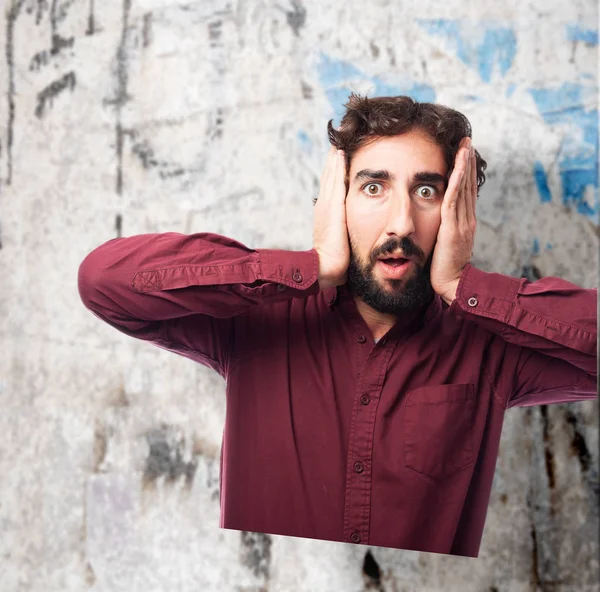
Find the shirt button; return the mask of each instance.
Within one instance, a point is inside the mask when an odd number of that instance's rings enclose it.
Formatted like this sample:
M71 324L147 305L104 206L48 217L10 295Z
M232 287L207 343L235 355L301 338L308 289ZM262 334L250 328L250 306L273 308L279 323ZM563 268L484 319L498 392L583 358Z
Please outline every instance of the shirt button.
M357 341L360 343L365 343L366 341L366 337L364 335L360 335L357 337Z
M356 473L361 473L364 471L364 467L363 463L359 462L356 462L354 465L354 469Z
M282 284L278 284L277 288L279 292L280 291L284 291L286 288L286 286Z
M368 405L370 402L370 396L367 394L363 394L360 399L361 404L364 405Z
M477 306L478 302L479 301L475 298L473 297L468 300L468 304L470 307L474 307Z
M299 272L295 272L292 277L293 280L298 283L301 283L303 279L302 274Z
M356 543L360 543L361 538L359 533L355 531L350 536L350 538L351 542Z

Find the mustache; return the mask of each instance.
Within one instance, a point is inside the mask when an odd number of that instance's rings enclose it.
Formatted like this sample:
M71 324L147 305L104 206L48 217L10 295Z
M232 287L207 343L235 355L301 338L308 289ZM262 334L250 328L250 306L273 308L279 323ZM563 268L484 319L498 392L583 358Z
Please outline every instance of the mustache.
M422 261L423 256L423 252L407 238L405 237L401 239L391 238L385 242L376 250L371 253L371 262L373 263L380 257L387 254L390 254L397 251L401 251L407 257L415 257Z

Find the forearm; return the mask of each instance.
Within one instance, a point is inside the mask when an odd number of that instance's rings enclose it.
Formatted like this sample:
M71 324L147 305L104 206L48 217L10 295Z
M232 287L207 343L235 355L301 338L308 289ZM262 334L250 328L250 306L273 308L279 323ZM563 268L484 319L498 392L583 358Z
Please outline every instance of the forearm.
M108 241L91 252L79 266L78 285L81 298L85 306L113 325L125 328L129 332L143 329L148 322L167 320L193 314L204 314L218 318L227 318L243 313L248 307L268 301L284 300L317 292L318 259L314 251L254 250L228 238L208 233L186 235L177 233L139 235Z
M549 277L533 282L500 274L484 272L468 265L461 277L450 308L451 312L476 323L501 337L508 342L534 350L545 355L563 360L594 376L597 371L597 290L585 289L560 278Z

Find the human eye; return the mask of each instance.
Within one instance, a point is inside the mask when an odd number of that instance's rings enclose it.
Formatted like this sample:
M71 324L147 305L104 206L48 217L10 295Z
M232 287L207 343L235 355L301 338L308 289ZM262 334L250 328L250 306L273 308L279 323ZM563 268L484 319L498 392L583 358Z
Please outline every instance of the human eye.
M417 194L421 197L425 199L431 199L436 196L438 192L436 188L432 186L423 185L417 188Z
M375 197L381 195L381 193L376 193L372 191L371 190L371 189L379 187L383 190L383 186L381 183L375 182L371 182L366 184L360 189L364 192L366 190L367 195Z

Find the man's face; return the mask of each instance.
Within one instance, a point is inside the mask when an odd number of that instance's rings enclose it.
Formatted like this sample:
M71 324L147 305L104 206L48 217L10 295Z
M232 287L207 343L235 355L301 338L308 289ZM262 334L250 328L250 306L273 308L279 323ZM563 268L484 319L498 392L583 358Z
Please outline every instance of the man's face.
M348 285L356 295L372 308L381 313L397 315L405 311L418 309L428 303L433 295L429 274L433 252L441 219L441 207L446 185L447 166L442 148L422 132L415 130L399 136L381 138L359 149L353 156L349 173L349 188L346 200L347 225L350 239L351 259L348 271ZM392 256L412 258L401 267L395 262L384 263L381 259Z

